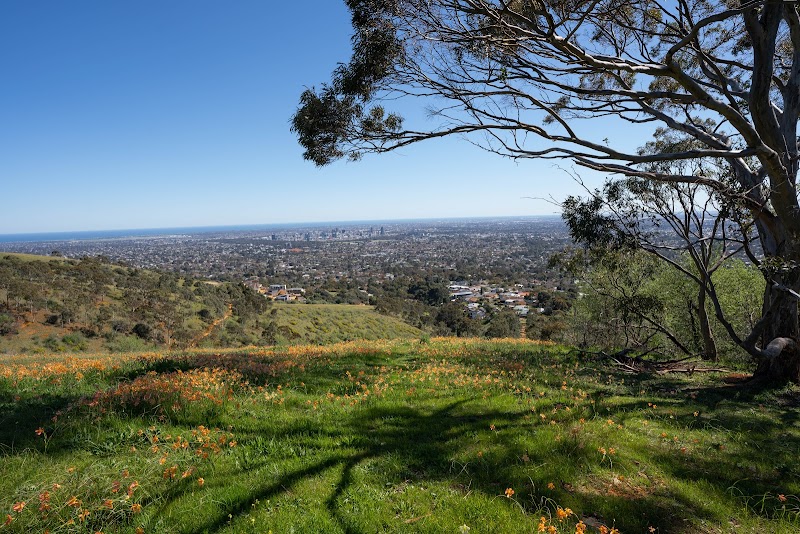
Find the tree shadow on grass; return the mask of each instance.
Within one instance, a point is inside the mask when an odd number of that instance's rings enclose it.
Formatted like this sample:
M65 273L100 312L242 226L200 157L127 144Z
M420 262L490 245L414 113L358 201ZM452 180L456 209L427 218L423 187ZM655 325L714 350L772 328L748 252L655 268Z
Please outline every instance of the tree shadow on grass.
M43 394L36 397L18 400L10 394L0 394L0 455L12 454L16 451L32 448L39 448L44 438L35 434L38 428L43 427L46 432L50 432L49 424L54 414L65 410L79 399L80 395L68 396ZM57 445L49 451L56 452Z
M252 491L248 496L222 509L216 518L197 528L193 532L213 532L221 529L231 521L249 512L254 502L266 500L291 490L294 485L335 468L340 472L331 494L324 502L330 516L344 533L355 534L361 532L341 510L342 497L354 483L354 469L366 461L380 461L388 457L399 458L402 467L395 472L387 472L388 480L400 483L410 478L421 482L453 479L452 464L460 448L459 443L465 432L488 429L489 424L512 425L526 413L487 412L479 415L455 413L467 400L460 400L430 412L405 407L391 408L376 407L361 410L351 419L342 425L340 436L354 435L359 437L350 445L355 452L348 454L335 454L301 469L297 469L285 474L272 483ZM509 457L520 454L515 444L505 443L506 457L500 458L476 480L473 490L485 491L491 495L497 495L500 485L513 483L514 474L510 468Z
M243 447L259 437L299 443L311 460L288 470L264 484L257 485L220 506L213 517L197 526L192 532L216 532L249 513L255 503L290 494L298 484L325 476L336 480L324 502L329 518L346 534L360 534L364 528L346 505L351 491L359 490L364 474L358 468L368 463L381 473L382 482L390 487L446 481L450 487L464 486L490 497L501 496L505 487L516 487L518 501L527 513L533 513L542 496L541 490L559 469L553 456L573 455L563 460L574 466L585 465L594 451L569 447L566 443L540 451L527 451L519 441L519 433L509 430L525 423L528 411L487 411L470 399L463 399L441 406L375 406L356 409L335 429L311 422L300 427L279 429L274 433L264 433L254 426L237 434ZM556 493L561 505L617 520L616 526L625 531L637 532L655 524L665 534L686 532L685 517L712 523L719 520L712 504L655 485L651 491L636 495L609 492L600 484L595 489L587 486ZM668 471L670 478L694 485L710 484L718 488L740 484L744 491L762 492L769 487L770 481L759 481L751 486L742 486L739 473L732 469L722 474L715 460L698 455L690 459L655 449L649 452L657 469ZM485 431L494 424L498 430L490 435L496 452L467 468L456 462L470 441L467 437ZM228 476L236 477L268 467L281 459L264 460L260 458ZM539 480L530 480L520 465L520 456L529 456L530 465L544 466ZM162 512L182 496L181 490L162 496ZM731 463L747 462L747 453L730 456ZM767 431L771 437L782 430L776 423ZM347 445L331 449L330 440ZM760 515L769 518L769 509ZM738 424L732 420L723 424Z

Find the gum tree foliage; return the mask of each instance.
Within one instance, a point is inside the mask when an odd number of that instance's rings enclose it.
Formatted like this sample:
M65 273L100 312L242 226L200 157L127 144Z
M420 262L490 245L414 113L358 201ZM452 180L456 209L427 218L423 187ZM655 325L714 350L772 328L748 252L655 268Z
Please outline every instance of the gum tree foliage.
M679 0L668 2L649 0L346 0L353 17L352 59L335 70L330 83L304 92L291 125L311 161L320 166L342 157L357 158L368 152L383 152L437 137L461 134L494 153L514 158L570 159L577 166L655 183L694 185L726 204L745 210L757 235L767 279L762 317L749 335L733 339L759 361L764 376L800 380L800 360L794 357L798 326L797 292L800 288L800 206L797 199L798 147L796 130L800 108L800 16L797 3L784 0ZM634 150L607 137L611 123L670 134L679 143L660 143L659 150ZM430 110L429 128L407 127L399 116L384 107L403 96L415 97ZM709 160L724 162L724 174L703 172ZM654 165L660 162L684 162L680 167ZM591 127L604 117L603 128Z
M717 350L711 317L716 316L722 327L740 345L746 344L740 334L745 331L752 335L753 329L743 330L735 326L721 305L721 293L714 277L715 272L737 255L747 254L755 263L759 261L752 249L752 225L748 213L734 209L716 194L706 195L699 185L663 183L632 177L622 180L609 181L603 189L591 192L587 198L570 197L563 204L563 215L574 238L595 252L591 256L602 269L602 254L627 250L643 250L672 268L694 286L689 310L702 341L701 355L706 359L717 360ZM681 351L691 352L674 336L666 335ZM654 328L667 332L660 321L651 321Z

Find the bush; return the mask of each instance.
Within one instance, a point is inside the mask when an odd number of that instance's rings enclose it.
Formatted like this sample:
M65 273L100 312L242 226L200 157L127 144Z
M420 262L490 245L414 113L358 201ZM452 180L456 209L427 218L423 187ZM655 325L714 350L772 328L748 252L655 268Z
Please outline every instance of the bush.
M132 333L138 337L143 340L149 340L152 335L152 327L144 323L138 323L132 328Z
M88 349L88 341L81 333L77 332L73 332L62 336L61 342L68 348L72 350L82 351Z
M131 325L127 321L121 320L117 320L112 323L112 330L117 333L126 334L131 333L132 329Z
M8 314L0 314L0 335L13 335L18 333L18 328L16 320L12 316Z
M486 337L493 338L500 338L519 337L521 331L521 327L519 319L515 313L509 310L502 310L490 319L488 328L486 333Z
M65 347L57 337L53 335L49 335L41 344L47 349L54 352L61 352L65 350Z

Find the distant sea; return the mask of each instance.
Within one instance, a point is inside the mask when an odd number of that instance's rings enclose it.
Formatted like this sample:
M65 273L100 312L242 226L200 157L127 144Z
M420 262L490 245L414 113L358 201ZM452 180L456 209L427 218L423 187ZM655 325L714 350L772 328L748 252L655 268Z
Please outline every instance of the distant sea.
M165 228L56 232L11 234L0 234L0 243L33 242L54 242L158 237L182 235L191 236L202 234L244 232L265 231L263 232L322 227L402 224L442 222L447 223L463 221L479 221L526 220L547 220L560 217L557 215L539 215L535 216L464 218L466 217L386 220L336 221L300 223L279 223L271 224Z
M292 228L302 226L293 222L292 224L252 225L222 226L167 228L135 229L104 230L86 231L35 233L12 234L0 234L0 243L20 242L76 241L116 239L146 237L157 237L179 235L190 235L225 232L264 231ZM311 226L316 223L310 223L305 226Z

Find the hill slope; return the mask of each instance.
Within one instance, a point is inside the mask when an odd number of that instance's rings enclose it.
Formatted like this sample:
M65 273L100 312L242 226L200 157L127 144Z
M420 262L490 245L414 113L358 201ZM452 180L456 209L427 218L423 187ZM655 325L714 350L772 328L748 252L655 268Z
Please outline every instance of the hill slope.
M0 353L77 351L128 351L159 347L178 348L196 345L226 347L283 343L326 343L345 340L420 337L423 333L395 318L381 315L364 306L332 305L275 305L241 284L217 283L181 277L175 274L112 265L99 258L72 260L48 257L0 253Z
M421 338L425 332L396 318L377 313L372 306L336 304L276 304L264 315L273 323L269 335L274 337L274 341L281 343L327 344L360 339L368 340Z
M279 532L516 533L545 532L597 534L603 524L625 533L789 533L800 528L800 471L795 457L800 443L795 392L768 393L720 385L720 376L630 376L596 361L580 360L563 348L522 340L433 339L429 342L358 342L318 347L103 356L88 358L0 357L0 512L7 522L3 532L61 532L72 520L74 532Z

